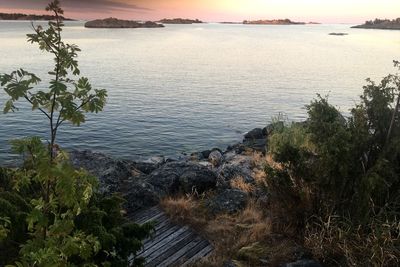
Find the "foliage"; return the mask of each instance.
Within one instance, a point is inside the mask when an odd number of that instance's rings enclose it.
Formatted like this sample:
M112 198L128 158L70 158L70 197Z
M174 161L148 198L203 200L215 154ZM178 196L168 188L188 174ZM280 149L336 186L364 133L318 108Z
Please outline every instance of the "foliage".
M275 131L270 138L269 152L276 164L266 166L267 182L273 195L281 206L282 217L298 228L294 232L305 231L315 237L319 233L320 243L314 247L326 252L338 251L346 256L345 261L339 264L365 265L365 254L351 250L356 248L351 240L362 240L367 249L377 257L370 259L372 263L382 266L387 266L400 260L398 217L400 210L399 204L400 184L400 120L399 111L400 89L400 76L397 74L385 76L379 84L368 79L359 103L351 110L350 118L345 118L334 106L330 105L327 98L319 96L307 106L308 118L305 122L290 125L279 131ZM327 218L335 218L336 223L330 225L329 231L324 231ZM389 239L382 240L379 234L386 235ZM335 248L328 249L328 244L336 244ZM313 238L308 238L308 244L312 244ZM395 66L399 68L399 63L395 61Z
M66 121L78 126L85 121L85 112L100 112L105 104L107 95L105 89L93 89L87 78L81 77L77 80L71 79L80 74L76 57L80 49L75 45L67 44L62 41L61 35L63 24L59 15L63 13L58 0L54 0L45 9L54 12L56 22L50 21L47 29L32 26L36 33L28 35L28 41L39 45L40 50L54 54L54 69L48 73L51 77L48 91L33 89L41 80L33 73L20 69L9 74L0 74L0 83L10 98L5 104L4 113L17 110L16 101L24 99L31 104L33 110L38 110L49 120L50 130L50 138L49 145L45 145L39 137L33 137L12 141L13 150L24 157L23 166L13 170L0 168L0 250L0 265L14 263L18 266L129 266L142 266L143 259L135 257L136 252L141 249L143 239L149 236L153 228L152 224L138 225L127 221L123 216L123 199L117 196L105 196L97 193L97 181L85 171L73 169L67 154L59 148L56 142L57 130Z
M50 53L54 56L54 60L55 64L53 70L48 72L51 78L48 91L38 90L33 90L35 86L42 80L34 74L22 69L14 71L10 74L4 74L0 75L0 83L10 98L5 104L4 113L18 110L14 103L20 99L28 101L32 106L32 110L38 110L49 120L50 126L50 150L55 144L58 128L66 121L70 122L75 125L79 125L85 121L85 113L90 112L98 112L102 110L105 104L107 95L106 90L102 89L94 89L86 77L81 77L77 80L72 79L70 72L73 77L80 75L80 71L78 67L77 54L81 50L74 44L70 44L64 43L61 37L62 28L64 25L60 16L63 12L59 5L59 0L54 0L45 9L54 13L55 17L55 21L49 21L47 29L43 29L41 25L36 27L32 24L34 34L28 34L28 42L37 44L40 50Z

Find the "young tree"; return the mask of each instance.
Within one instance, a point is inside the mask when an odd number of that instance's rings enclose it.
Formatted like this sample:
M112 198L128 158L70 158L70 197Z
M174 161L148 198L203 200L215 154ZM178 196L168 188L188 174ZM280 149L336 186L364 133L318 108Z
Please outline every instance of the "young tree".
M63 25L61 15L63 11L58 0L54 0L45 9L54 13L55 21L49 21L47 29L32 24L34 34L28 34L28 41L39 45L40 50L51 53L54 57L54 69L48 72L51 77L48 90L35 90L34 86L41 81L36 75L22 69L0 75L0 84L10 97L5 105L4 112L17 111L16 102L23 99L31 104L33 110L39 110L49 122L50 134L48 146L44 145L41 139L36 137L12 141L13 151L25 155L24 166L10 173L0 172L0 251L6 251L7 255L0 255L0 265L12 262L19 258L18 266L127 266L129 257L135 254L142 246L142 240L148 236L153 228L151 224L139 225L127 221L121 214L123 199L116 196L104 196L96 193L97 181L84 170L77 170L72 167L67 154L57 147L56 140L59 127L67 121L75 125L85 122L85 113L102 111L106 102L107 92L103 89L94 89L86 77L79 77L80 71L78 67L77 54L80 50L76 45L65 43L61 37ZM140 258L132 258L133 266L140 266L144 260Z
M94 89L91 85L86 77L79 77L80 71L78 67L77 54L80 50L76 44L68 44L63 41L61 36L63 24L61 16L63 10L61 9L59 0L54 0L45 9L54 13L55 17L55 21L49 21L47 30L40 26L32 26L34 33L28 35L28 42L38 44L40 50L50 53L54 56L54 69L48 72L51 77L49 85L49 90L45 91L39 90L33 91L34 87L42 80L34 74L22 69L14 71L10 74L4 74L0 75L0 83L10 98L6 103L3 113L18 110L14 103L20 99L28 101L32 106L32 110L38 110L48 119L50 128L49 149L50 159L53 160L55 155L54 151L58 129L66 120L75 125L79 125L85 121L85 113L102 111L106 102L107 92L103 89ZM77 76L79 79L72 79Z

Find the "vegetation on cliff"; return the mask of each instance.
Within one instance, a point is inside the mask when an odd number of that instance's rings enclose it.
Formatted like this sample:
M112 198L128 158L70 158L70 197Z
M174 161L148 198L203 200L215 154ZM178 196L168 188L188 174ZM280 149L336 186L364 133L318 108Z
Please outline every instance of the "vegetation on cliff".
M85 113L102 111L106 101L107 92L103 89L94 89L86 77L79 77L80 71L78 67L77 54L80 50L76 45L64 43L61 35L63 24L59 15L63 13L58 0L54 0L45 9L54 13L55 21L50 21L47 30L40 26L34 27L34 34L28 34L28 41L39 45L40 50L51 53L54 57L54 69L49 72L50 77L49 90L33 89L41 80L33 73L20 69L9 74L0 74L0 83L10 98L6 103L4 112L17 111L16 102L21 99L31 104L33 110L38 110L49 122L49 137L47 145L38 136L12 141L14 151L24 156L23 166L17 169L8 169L0 168L0 252L0 265L13 264L20 266L127 266L129 260L132 265L142 265L143 259L133 257L142 245L141 241L149 235L152 229L152 224L139 225L128 222L123 216L122 204L124 200L116 195L103 195L97 192L97 180L84 170L73 168L66 153L60 149L56 142L57 133L60 126L67 122L77 126L85 121Z
M84 26L87 28L157 28L164 27L164 25L149 21L145 22L132 21L128 20L122 20L115 18L105 18L107 19L102 19L94 20L86 22Z
M300 25L307 24L304 22L296 22L292 21L289 19L277 19L275 20L255 20L251 21L245 20L244 19L243 24L264 25Z
M387 19L378 19L367 21L365 23L361 25L353 26L352 28L374 29L383 29L396 30L400 30L400 18L395 19L391 20Z
M159 21L160 22L166 24L189 24L200 23L204 23L198 19L185 19L181 18L167 19L166 18Z
M30 20L28 21L35 20L54 20L57 18L53 15L37 15L31 14L13 13L0 13L0 20ZM62 16L59 17L63 20L73 20L71 19L65 18Z

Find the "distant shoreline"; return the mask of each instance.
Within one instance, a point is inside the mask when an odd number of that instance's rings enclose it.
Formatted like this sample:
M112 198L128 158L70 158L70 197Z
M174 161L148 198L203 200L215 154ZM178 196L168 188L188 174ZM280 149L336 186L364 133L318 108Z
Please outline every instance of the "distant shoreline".
M386 19L382 20L383 19L377 19L369 21L367 21L363 24L361 25L353 26L350 28L366 29L370 29L389 30L400 30L400 18L396 18L398 19L390 20Z
M43 21L54 20L55 18L55 16L51 15L38 15L32 14L14 13L0 13L0 20L22 21ZM65 18L61 16L62 20L69 21L76 21L76 20L68 18Z

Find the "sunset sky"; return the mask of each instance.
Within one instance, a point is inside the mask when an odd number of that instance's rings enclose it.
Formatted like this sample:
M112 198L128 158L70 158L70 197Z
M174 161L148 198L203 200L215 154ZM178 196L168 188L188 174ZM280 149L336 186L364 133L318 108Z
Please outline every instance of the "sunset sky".
M111 16L124 19L156 20L164 18L182 17L187 18L198 18L202 20L213 22L224 21L237 21L259 19L270 19L287 18L298 21L315 21L329 23L357 23L376 18L395 18L400 17L400 0L61 0L62 4L65 10L65 16L78 19L84 19L103 18ZM15 12L43 14L43 8L49 0L0 0L0 12Z

